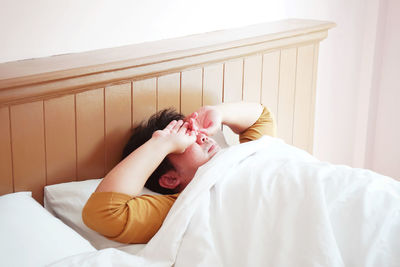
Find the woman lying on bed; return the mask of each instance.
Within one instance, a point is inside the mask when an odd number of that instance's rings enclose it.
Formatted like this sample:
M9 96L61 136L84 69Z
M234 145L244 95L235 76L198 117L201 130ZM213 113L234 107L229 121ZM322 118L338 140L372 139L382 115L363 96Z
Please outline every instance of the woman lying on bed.
M135 128L131 137L124 150L123 160L108 173L91 196L85 206L82 214L83 220L88 227L113 240L125 243L147 243L156 233L161 226L170 209L179 195L193 178L198 168L210 160L221 149L211 136L221 128L221 124L228 126L236 133L240 135L240 143L258 139L264 135L275 136L275 125L271 115L267 108L255 103L244 103L240 102L203 107L186 118L182 115L172 110L163 110L152 116L148 122ZM144 186L163 195L139 195Z

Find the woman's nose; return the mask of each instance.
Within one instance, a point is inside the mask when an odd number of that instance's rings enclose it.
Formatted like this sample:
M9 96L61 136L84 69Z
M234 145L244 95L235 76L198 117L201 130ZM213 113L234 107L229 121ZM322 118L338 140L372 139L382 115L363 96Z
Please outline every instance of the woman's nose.
M199 133L197 136L197 142L198 144L202 144L208 141L208 137L204 134L203 133Z

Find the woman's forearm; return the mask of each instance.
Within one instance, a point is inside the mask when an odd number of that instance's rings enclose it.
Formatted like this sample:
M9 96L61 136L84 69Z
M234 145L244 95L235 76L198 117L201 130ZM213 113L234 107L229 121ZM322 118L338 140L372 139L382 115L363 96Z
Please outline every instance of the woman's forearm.
M160 139L152 138L134 151L111 170L104 178L97 188L95 192L118 192L127 194L133 196L139 195L143 188L145 183L152 173L160 164L165 157L172 151L169 143Z
M262 105L258 103L237 102L235 103L223 103L219 105L215 106L221 114L222 118L222 124L226 125L232 129L237 135L243 132L254 124L262 113L263 109Z

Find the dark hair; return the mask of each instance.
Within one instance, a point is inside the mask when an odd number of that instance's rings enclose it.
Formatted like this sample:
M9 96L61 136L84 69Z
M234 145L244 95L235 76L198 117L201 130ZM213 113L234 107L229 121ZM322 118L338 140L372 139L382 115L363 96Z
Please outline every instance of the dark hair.
M171 108L160 111L150 117L147 122L142 122L132 130L132 134L128 142L125 146L123 152L122 159L123 159L150 139L155 131L164 129L172 120L179 120L184 119L184 115ZM175 170L175 169L171 162L166 157L151 175L145 184L145 187L155 192L163 194L171 194L178 193L174 190L165 188L159 185L159 178L164 174L170 170Z

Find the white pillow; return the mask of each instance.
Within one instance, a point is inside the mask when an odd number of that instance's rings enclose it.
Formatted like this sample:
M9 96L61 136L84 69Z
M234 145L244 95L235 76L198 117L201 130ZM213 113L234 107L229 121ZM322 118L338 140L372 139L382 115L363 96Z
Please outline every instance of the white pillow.
M109 247L119 248L127 245L125 244L110 240L87 227L82 220L82 210L90 196L95 190L102 179L91 179L93 180L88 180L76 182L71 182L47 186L44 189L44 202L45 208L72 228L91 243L96 249L111 248ZM141 194L158 194L148 189L144 188Z
M96 251L94 247L87 241L69 227L53 216L31 197L31 192L20 192L0 196L0 212L1 216L0 223L0 261L2 266L43 266L49 264L65 257L87 252Z
M92 193L94 192L101 180L102 179L93 179L82 181L65 183L47 186L44 189L44 204L45 208L72 228L86 239L97 249L109 248L111 247L120 249L128 245L117 242L108 239L87 227L83 222L81 214L84 206ZM222 131L218 131L213 137L216 142L223 148L228 146ZM146 188L144 188L141 194L160 195Z

